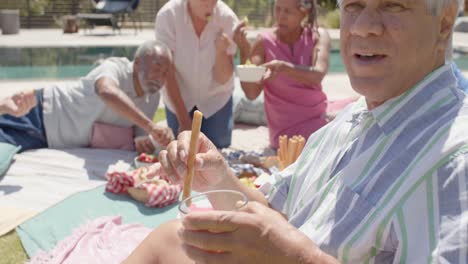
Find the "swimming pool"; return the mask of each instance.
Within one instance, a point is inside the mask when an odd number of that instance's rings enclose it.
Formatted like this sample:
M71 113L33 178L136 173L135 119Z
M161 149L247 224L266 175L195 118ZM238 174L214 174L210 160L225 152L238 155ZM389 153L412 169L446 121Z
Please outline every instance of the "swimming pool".
M0 48L0 80L39 79L60 79L81 77L85 75L101 60L110 56L125 57L132 59L136 48L132 47L70 47L68 48Z
M0 48L0 80L48 79L55 79L76 78L86 75L100 60L111 56L126 57L132 60L136 47L126 47L84 47L54 48ZM340 54L338 50L331 52L330 67L329 72L334 73L344 72L345 70L341 60ZM455 61L462 70L468 71L468 54L464 55L455 55Z

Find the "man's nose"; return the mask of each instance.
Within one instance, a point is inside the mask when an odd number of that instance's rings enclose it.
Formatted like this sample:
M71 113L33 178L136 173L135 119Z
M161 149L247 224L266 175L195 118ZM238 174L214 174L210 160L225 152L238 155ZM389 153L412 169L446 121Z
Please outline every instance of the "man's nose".
M365 7L357 14L351 26L351 30L350 31L352 35L363 37L367 37L373 35L377 36L383 34L384 27L381 15L377 10L373 8Z

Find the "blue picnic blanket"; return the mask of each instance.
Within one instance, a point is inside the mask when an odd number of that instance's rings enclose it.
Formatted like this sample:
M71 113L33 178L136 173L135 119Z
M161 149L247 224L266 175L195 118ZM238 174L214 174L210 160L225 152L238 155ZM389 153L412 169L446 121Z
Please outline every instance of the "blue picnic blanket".
M17 227L16 231L20 238L24 248L29 256L34 256L39 250L48 251L52 250L59 241L72 234L73 229L77 228L84 223L102 216L111 216L118 215L122 216L123 223L141 223L150 228L154 228L176 217L178 213L177 204L162 208L153 208L147 207L142 203L137 202L127 195L118 195L106 192L104 185L91 190L82 192L71 196Z

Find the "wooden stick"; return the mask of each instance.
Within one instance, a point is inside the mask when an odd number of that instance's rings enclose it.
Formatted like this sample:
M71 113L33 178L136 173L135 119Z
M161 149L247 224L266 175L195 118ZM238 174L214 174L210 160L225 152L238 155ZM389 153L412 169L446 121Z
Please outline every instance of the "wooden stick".
M287 147L288 149L287 140L287 136L284 135L279 137L280 142L279 155L278 154L280 161L280 167L279 169L281 170L285 168L287 164Z
M195 157L198 151L198 139L200 132L203 114L197 110L194 114L192 122L192 131L191 135L189 152L188 156L187 169L187 175L184 182L183 194L182 199L185 199L189 197L191 192L194 173ZM187 206L190 206L191 201L187 201Z
M300 155L304 147L305 143L305 138L301 136L299 139L296 151L296 155L295 159L297 159Z
M281 153L282 149L281 151L281 147L279 147L277 153L277 155L276 155L278 158L278 167L281 171L282 170L281 159L282 159L281 155L282 157Z
M288 144L288 159L287 166L295 162L295 157L297 146L297 140L290 138Z

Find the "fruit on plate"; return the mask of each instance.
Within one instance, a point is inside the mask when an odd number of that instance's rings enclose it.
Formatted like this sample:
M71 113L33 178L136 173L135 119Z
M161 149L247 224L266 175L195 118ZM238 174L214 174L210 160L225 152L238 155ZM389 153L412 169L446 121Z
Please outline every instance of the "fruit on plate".
M254 183L257 177L256 176L252 176L250 177L243 177L239 179L241 183L248 187L253 188L254 188L254 189L259 187L260 186L256 186L255 183Z
M155 163L159 161L157 157L156 156L151 154L142 153L138 156L137 160L141 162L150 163Z

